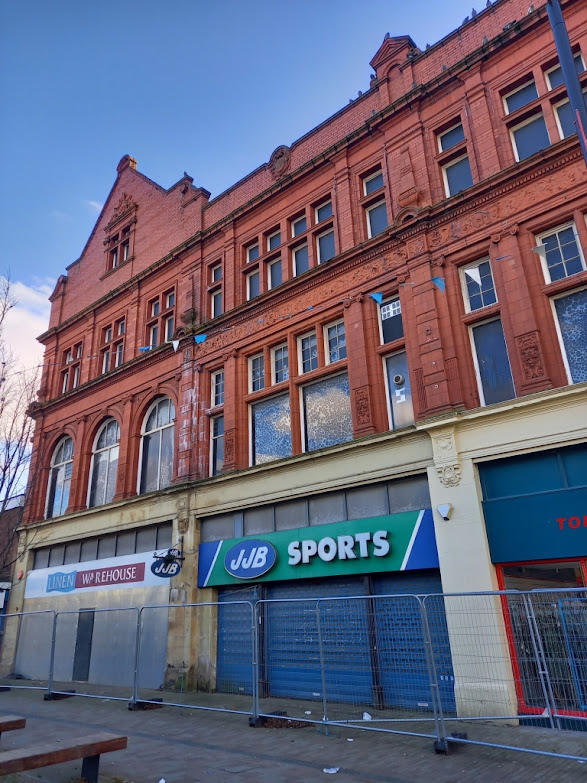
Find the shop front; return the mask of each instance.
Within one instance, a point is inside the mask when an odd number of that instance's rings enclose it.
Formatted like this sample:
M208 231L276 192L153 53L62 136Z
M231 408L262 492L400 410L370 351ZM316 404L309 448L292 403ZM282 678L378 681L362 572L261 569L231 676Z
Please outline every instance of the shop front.
M483 508L492 562L496 565L500 588L510 590L529 591L570 590L567 594L534 593L531 603L540 637L536 641L542 645L555 703L562 714L587 716L587 589L587 565L587 444L575 445L478 464L483 497ZM527 603L509 601L506 615L512 656L518 689L519 707L524 712L535 712L544 699L536 669L534 649L526 630Z
M324 688L330 701L359 703L380 708L431 708L430 682L419 600L412 596L442 592L432 512L430 508L404 512L206 542L199 547L198 587L217 587L219 604L217 635L217 691L251 693L253 673L245 653L248 642L245 632L237 644L242 654L242 665L234 665L235 627L240 618L234 601L249 601L256 607L259 629L260 695L308 699L320 698ZM446 621L443 612L432 616L430 632L434 641L434 659L446 709L454 710L454 681Z
M25 591L24 616L12 620L17 636L12 670L25 680L46 680L52 659L54 681L64 683L87 683L111 685L132 685L134 675L139 607L149 604L168 603L169 579L156 574L156 565L163 561L155 559L150 551L34 569L28 573ZM149 654L143 656L142 684L157 688L162 684L161 673L165 668L167 645L167 617L160 613L156 617L157 627L149 628L150 639Z

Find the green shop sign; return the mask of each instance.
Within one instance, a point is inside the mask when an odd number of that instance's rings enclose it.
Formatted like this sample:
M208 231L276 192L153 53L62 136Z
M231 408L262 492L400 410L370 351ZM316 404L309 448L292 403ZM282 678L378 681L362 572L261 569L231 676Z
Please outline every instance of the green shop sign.
M438 557L431 509L424 510L264 534L260 537L248 537L205 543L199 546L198 587L204 587L251 582L279 581L430 568L438 568Z

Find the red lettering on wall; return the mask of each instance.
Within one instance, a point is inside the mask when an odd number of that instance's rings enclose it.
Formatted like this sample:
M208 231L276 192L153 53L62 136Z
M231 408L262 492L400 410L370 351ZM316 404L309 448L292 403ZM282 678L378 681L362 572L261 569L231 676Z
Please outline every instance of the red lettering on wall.
M581 527L581 516L572 516L568 518L564 517L558 518L556 520L559 526L559 530L563 531L565 527L572 529L577 529ZM582 526L587 529L587 515L582 516Z

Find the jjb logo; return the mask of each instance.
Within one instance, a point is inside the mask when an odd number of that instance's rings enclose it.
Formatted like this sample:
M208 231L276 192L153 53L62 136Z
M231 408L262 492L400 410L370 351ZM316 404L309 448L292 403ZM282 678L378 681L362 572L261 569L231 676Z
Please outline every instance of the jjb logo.
M226 554L224 563L226 571L233 576L240 579L251 579L256 578L268 572L276 562L277 556L276 550L270 543L261 540L249 539L232 546Z

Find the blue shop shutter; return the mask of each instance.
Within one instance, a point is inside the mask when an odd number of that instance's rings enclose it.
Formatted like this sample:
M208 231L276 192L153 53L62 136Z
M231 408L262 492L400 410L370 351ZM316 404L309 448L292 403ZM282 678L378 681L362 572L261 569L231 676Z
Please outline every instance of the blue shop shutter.
M432 708L432 695L422 625L421 611L417 600L410 596L443 593L439 571L418 571L378 576L373 581L374 593L379 596L394 596L389 598L380 597L376 599L375 621L379 667L379 678L387 708L402 707L418 711L429 712ZM443 598L437 595L426 600L428 619L443 709L449 712L455 711L454 686L454 677Z
M257 594L254 585L243 588L229 588L219 591L218 600L221 604L218 608L217 655L217 690L224 693L245 694L252 694L253 678L253 645L252 612L248 603L228 603L242 601L255 603Z
M322 640L327 702L342 702L358 704L370 704L372 700L372 676L369 646L367 600L327 600L333 598L364 595L363 581L358 578L287 583L269 586L268 599L305 599L299 602L268 603L266 627L267 671L270 696L318 700L323 698L323 684L321 674L319 638Z

